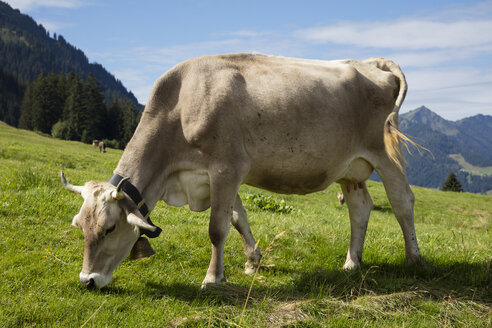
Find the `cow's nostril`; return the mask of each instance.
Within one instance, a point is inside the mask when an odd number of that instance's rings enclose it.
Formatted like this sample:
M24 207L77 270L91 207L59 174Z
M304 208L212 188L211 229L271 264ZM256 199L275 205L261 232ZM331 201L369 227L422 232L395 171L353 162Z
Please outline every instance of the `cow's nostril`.
M93 280L92 278L90 279L84 283L84 286L89 289L93 289L95 286L94 278Z

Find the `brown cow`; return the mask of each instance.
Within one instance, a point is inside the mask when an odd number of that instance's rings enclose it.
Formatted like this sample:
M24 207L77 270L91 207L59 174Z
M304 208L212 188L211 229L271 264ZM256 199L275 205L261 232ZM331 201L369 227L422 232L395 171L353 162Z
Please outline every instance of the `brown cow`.
M104 142L102 141L100 141L96 139L94 140L93 140L92 144L94 147L98 147L101 153L105 153L106 152L106 148Z
M363 60L318 61L249 54L232 54L197 58L181 63L159 78L154 86L139 124L109 182L89 182L82 186L72 186L62 177L62 181L68 190L82 195L84 202L78 215L74 217L73 224L81 228L85 238L84 259L79 281L86 287L103 287L111 281L113 271L135 246L142 247L140 233L151 234L159 229L146 218L160 199L173 206L189 205L192 211L202 211L211 207L209 234L212 245L212 257L202 287L225 281L223 262L224 243L231 223L241 234L247 259L245 273L254 273L262 255L256 247L238 191L242 183L281 193L306 194L324 189L333 182L339 183L349 210L351 229L350 245L343 268L352 269L360 267L364 240L372 202L364 182L375 169L381 178L404 237L407 262L412 264L421 258L417 244L413 216L414 197L406 178L399 139L406 137L397 130L398 112L407 90L405 78L399 67L391 61L381 58Z

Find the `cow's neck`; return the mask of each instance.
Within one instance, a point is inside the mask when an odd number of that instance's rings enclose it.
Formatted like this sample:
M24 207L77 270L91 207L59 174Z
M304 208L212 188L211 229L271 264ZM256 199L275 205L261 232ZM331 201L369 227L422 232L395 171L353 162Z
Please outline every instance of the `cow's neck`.
M127 146L114 173L118 174L124 177L128 177L130 182L138 189L151 212L162 194L163 178L163 172L160 168L166 167L165 159L166 159L165 149L161 149L166 143L161 141L165 139L150 130L141 128L142 124L140 124L131 140Z

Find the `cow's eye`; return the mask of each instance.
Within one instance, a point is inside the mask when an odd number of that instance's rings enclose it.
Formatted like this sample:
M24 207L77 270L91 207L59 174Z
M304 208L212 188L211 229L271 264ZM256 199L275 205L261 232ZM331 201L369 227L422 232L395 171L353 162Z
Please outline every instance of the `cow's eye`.
M106 230L105 234L107 235L113 231L115 230L116 225L113 225L113 226Z

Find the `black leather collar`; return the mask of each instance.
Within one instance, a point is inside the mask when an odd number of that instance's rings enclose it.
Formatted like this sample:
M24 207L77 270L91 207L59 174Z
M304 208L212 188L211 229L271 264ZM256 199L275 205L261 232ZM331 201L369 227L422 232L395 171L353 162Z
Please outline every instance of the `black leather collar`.
M156 227L155 231L151 231L146 229L140 228L141 234L144 234L150 238L155 238L159 236L162 230L162 229L154 225L150 219L149 216L150 213L146 204L145 205L145 201L136 187L127 180L122 186L122 190L129 196L136 205L143 217L146 218L148 223L153 226ZM117 174L113 174L113 176L107 181L116 187L123 178L123 177Z

